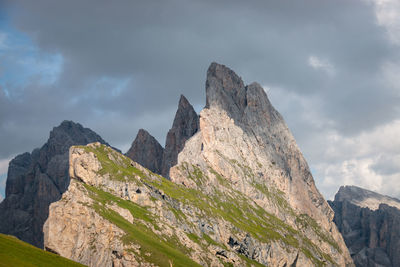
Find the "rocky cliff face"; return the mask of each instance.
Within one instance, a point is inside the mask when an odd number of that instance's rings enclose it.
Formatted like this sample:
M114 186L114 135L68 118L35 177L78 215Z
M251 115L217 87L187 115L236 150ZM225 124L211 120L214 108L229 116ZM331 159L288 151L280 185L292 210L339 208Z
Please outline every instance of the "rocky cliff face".
M43 247L43 225L48 216L48 208L51 203L60 199L62 194L66 191L69 185L68 166L68 155L69 147L73 145L84 145L93 142L97 142L106 143L103 139L94 132L77 124L70 121L64 121L50 132L50 136L47 142L40 149L36 149L31 153L26 153L19 155L12 160L9 165L8 174L6 185L6 198L0 204L0 232L16 236L22 240L39 247Z
M89 266L258 266L262 265L281 266L308 266L323 265L332 266L338 264L331 254L325 253L304 234L276 216L266 211L253 200L238 191L224 192L217 189L211 194L174 183L153 173L108 147L96 142L87 146L71 147L69 172L71 179L69 189L63 194L62 199L50 205L49 216L44 226L44 244L46 249ZM206 182L208 178L197 166L187 164L183 166L193 181L200 184ZM302 228L307 228L310 223L322 236L324 232L315 221L304 215L299 215L297 219Z
M316 188L306 162L281 116L271 105L263 89L256 83L246 86L236 74L225 66L213 63L208 70L206 86L207 98L206 108L201 111L198 130L193 110L181 99L183 118L175 118L171 140L184 140L175 136L187 137L177 155L177 161L169 171L170 181L153 173L118 153L99 144L70 148L70 175L72 179L70 187L61 200L51 205L50 214L45 226L45 246L51 250L90 266L101 266L111 264L129 266L141 265L180 266L199 265L208 266L243 266L247 265L286 266L352 266L352 260L343 240L333 221L333 212ZM183 121L190 113L191 123Z
M381 195L374 192L353 186L341 187L336 195L334 201L329 203L332 207L335 213L335 218L334 220L343 236L352 256L356 266L400 266L400 210L395 207L399 207L400 201L396 199Z
M129 158L155 173L161 174L162 164L163 155L164 151L163 147L159 144L157 140L146 131L142 129L140 129L131 147L125 155Z
M167 135L165 148L163 157L162 168L161 174L165 177L169 178L169 169L177 163L177 157L179 152L184 148L185 142L197 132L199 127L199 119L197 114L192 106L185 97L181 95L178 106L178 109L176 113L172 127L169 131Z
M397 207L400 211L400 200L398 199L387 196L365 189L355 186L342 186L339 190L335 196L335 202L341 202L346 201L357 206L364 208L368 208L371 210L377 210L381 204L387 204L388 206Z
M191 188L202 190L211 195L216 190L224 192L222 199L229 201L228 196L238 191L252 199L261 207L290 225L299 232L306 234L311 241L325 253L329 254L333 261L341 265L351 264L351 260L341 236L333 222L333 212L316 188L307 164L296 144L293 137L280 114L271 105L265 92L259 84L255 83L245 86L242 80L231 70L225 66L214 63L208 68L206 86L207 101L206 108L200 112L200 127L199 132L186 142L185 147L179 155L177 165L170 170L171 180ZM207 179L200 184L192 180L183 166L197 166ZM306 218L312 222L302 224L300 218ZM258 256L260 262L265 262L262 256ZM282 259L285 263L290 264L289 259ZM313 229L312 225L317 225L319 230Z

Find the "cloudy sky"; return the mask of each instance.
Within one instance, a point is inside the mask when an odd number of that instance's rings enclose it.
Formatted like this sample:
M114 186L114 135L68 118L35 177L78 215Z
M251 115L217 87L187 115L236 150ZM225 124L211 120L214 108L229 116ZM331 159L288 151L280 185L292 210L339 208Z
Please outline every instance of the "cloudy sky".
M257 81L263 85L275 107L282 113L309 163L318 187L327 198L331 198L342 184L354 184L400 198L400 32L400 3L396 0L346 0L252 1L178 0L144 1L120 0L116 1L80 0L57 1L49 0L22 1L0 0L0 193L5 188L4 180L9 160L18 154L41 146L46 140L51 129L65 119L72 120L92 129L114 146L126 151L140 128L145 128L164 145L166 133L171 125L179 97L182 92L199 112L205 104L205 77L207 68L212 61L224 64L236 71L247 83Z

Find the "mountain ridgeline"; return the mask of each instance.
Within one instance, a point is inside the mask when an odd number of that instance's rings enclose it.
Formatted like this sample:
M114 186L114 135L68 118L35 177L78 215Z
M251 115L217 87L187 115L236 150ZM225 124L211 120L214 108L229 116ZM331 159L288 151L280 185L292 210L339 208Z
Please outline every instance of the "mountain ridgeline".
M125 156L110 147L101 139L91 134L91 138L58 140L53 147L63 159L59 172L51 172L48 168L36 167L38 160L30 154L19 155L10 166L8 180L13 181L6 198L0 207L12 225L1 224L0 232L10 233L38 246L88 266L353 266L353 261L342 237L333 220L335 214L317 189L308 166L282 116L274 109L262 87L256 83L245 85L240 77L224 65L212 63L207 71L205 108L198 115L185 97L181 96L172 128L168 132L164 149L146 130L141 129ZM28 198L33 203L43 200L43 191L54 189L29 185L39 183L43 177L50 177L52 184L60 178L63 182L54 197L43 202L41 220L34 233L23 215L27 213L35 219L37 208L27 205L24 196L25 192L39 191ZM29 237L42 233L40 243ZM49 153L48 159L54 158L54 153ZM24 222L27 226L18 229ZM27 191L23 188L34 188Z

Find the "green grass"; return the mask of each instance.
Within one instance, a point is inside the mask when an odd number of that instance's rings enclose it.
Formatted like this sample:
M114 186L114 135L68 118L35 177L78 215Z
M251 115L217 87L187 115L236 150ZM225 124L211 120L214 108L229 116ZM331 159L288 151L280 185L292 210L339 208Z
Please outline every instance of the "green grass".
M67 259L60 256L43 250L33 246L18 239L12 236L0 234L0 267L11 267L29 267L38 266L42 267L61 266L85 266L75 262Z
M97 172L101 175L109 174L110 179L120 181L139 182L135 178L136 176L143 177L146 175L141 171L130 164L131 163L130 159L115 151L109 147L104 145L100 145L102 146L94 148L89 146L77 146L83 149L87 152L91 152L95 154L96 158L100 161L102 168ZM109 156L113 157L111 160Z
M211 217L221 217L239 229L248 233L254 238L264 243L269 243L272 241L281 241L290 247L299 249L317 266L323 265L322 259L333 262L329 255L325 254L306 237L301 233L274 215L267 212L257 205L251 205L251 200L241 192L233 189L225 178L220 175L214 170L210 169L210 172L215 175L220 184L228 188L234 192L234 197L225 195L218 191L213 195L204 195L201 191L188 188L165 179L158 181L148 181L148 183L161 190L167 195L189 205L195 206L204 214ZM284 198L283 192L268 190L264 185L257 188L265 194L279 206L285 210L290 212L291 216L296 214L294 212ZM201 237L210 244L216 244L215 241L210 243L211 238L207 236L208 238ZM197 170L196 177L206 177L206 174L199 174ZM225 244L219 244L222 248ZM189 169L186 165L184 168Z
M226 188L226 194L216 189L207 195L200 190L192 189L172 182L147 170L142 171L132 166L129 159L105 146L95 147L82 147L88 152L94 153L101 163L102 167L98 174L109 174L111 179L122 181L130 181L142 186L146 185L154 190L159 190L166 196L165 205L174 215L177 220L193 226L184 213L171 205L171 201L179 201L180 205L192 207L197 216L211 219L209 223L219 217L232 224L232 233L243 232L250 234L254 239L267 244L274 241L283 242L288 249L298 249L317 266L322 266L327 262L334 263L330 256L324 253L301 232L295 229L274 215L270 214L241 192L233 188L229 181L214 170L210 168L207 174L215 176L217 181L221 186ZM122 240L126 243L132 243L140 245L140 253L135 255L139 261L143 260L148 261L160 266L169 266L170 262L175 266L189 266L197 264L189 258L191 248L181 245L177 236L159 236L154 233L149 225L158 230L158 219L145 208L130 201L124 200L97 188L85 185L90 195L95 201L93 207L99 214L123 230L126 234ZM332 238L326 235L315 221L308 217L297 215L286 201L284 193L280 191L255 182L255 176L251 169L235 160L226 159L253 182L252 185L280 208L292 217L297 218L296 222L305 227L310 227L323 241L327 242L340 252L339 248ZM198 166L184 162L178 167L181 172L196 183L199 189L210 179ZM220 244L204 233L200 236L193 233L187 233L188 238L207 250L206 244L226 248L225 244ZM134 218L134 224L130 223L113 210L107 208L106 204L113 204L129 210ZM248 266L254 265L258 266L256 262L240 255Z
M342 253L342 252L339 246L333 239L329 234L325 233L315 220L306 214L300 214L296 219L296 224L300 225L302 227L307 227L307 226L311 227L316 234L320 237L320 239L327 243L328 243L340 253Z
M122 238L125 244L131 243L140 245L140 255L136 255L139 262L143 259L148 262L154 263L158 266L170 266L170 262L174 266L200 266L186 255L190 252L190 249L180 244L176 236L169 237L156 235L146 223L151 223L157 229L158 227L153 216L144 208L129 201L118 198L111 194L88 185L84 186L89 192L90 197L95 200L93 207L96 211L100 215L123 230L127 234ZM129 222L112 209L108 209L105 204L110 204L113 202L123 208L128 209L135 219L133 223Z
M205 175L203 173L199 167L195 165L187 163L188 162L183 162L179 167L181 171L183 171L187 176L187 177L195 182L197 186L202 186L208 179L209 178Z
M145 207L142 207L130 201L125 200L115 196L112 194L101 190L95 187L85 184L84 183L85 188L89 191L90 197L95 200L97 204L101 203L102 204L110 204L114 203L123 208L129 210L133 217L147 222L153 222L154 220Z

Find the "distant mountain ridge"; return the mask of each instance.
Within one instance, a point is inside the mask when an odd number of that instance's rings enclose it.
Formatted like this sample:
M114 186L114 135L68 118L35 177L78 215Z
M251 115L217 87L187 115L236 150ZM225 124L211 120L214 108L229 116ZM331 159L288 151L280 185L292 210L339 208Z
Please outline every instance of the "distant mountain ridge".
M328 201L335 213L334 221L342 234L348 248L357 267L371 266L383 266L387 267L400 266L400 200L355 186L341 186L333 201Z
M363 208L368 208L372 210L377 210L380 204L386 204L390 206L398 208L400 211L400 201L399 199L377 193L373 191L365 189L355 186L342 186L339 190L335 197L335 201L347 201L353 204Z

